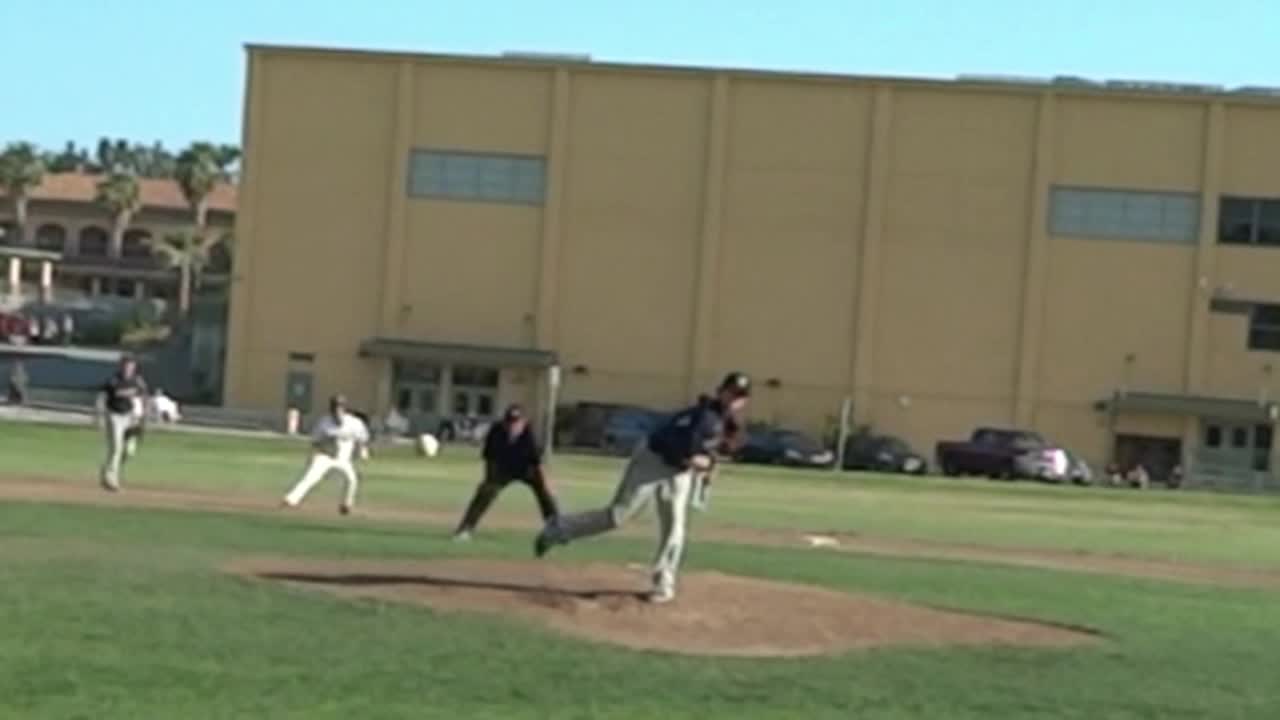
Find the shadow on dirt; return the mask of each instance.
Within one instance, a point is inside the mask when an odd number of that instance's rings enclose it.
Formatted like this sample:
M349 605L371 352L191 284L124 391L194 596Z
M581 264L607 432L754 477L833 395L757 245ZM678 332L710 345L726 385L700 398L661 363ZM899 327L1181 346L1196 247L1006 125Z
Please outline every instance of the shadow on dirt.
M259 578L276 581L325 586L363 587L412 586L447 589L492 591L523 595L537 595L588 600L603 600L613 598L644 600L644 594L629 590L607 589L573 589L526 583L468 580L422 575L396 574L333 574L290 572L257 572Z

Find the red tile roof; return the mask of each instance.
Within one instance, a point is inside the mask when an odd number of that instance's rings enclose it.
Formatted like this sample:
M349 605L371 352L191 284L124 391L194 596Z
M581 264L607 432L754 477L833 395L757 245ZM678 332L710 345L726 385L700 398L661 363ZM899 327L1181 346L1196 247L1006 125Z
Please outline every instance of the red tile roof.
M77 173L47 173L40 186L33 191L30 197L34 200L49 200L91 203L95 201L97 184L102 176ZM139 182L143 207L171 209L185 209L189 207L176 180L140 178ZM237 185L223 183L216 187L209 197L209 209L235 213L237 201ZM4 189L0 187L0 197L5 195Z

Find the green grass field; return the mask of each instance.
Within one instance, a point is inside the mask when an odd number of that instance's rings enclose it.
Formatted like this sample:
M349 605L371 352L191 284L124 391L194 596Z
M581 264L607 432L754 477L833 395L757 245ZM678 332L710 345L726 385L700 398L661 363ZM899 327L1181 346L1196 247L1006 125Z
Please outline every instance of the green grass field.
M645 653L571 639L522 621L334 597L230 577L217 570L226 560L253 555L426 560L448 557L526 558L530 532L492 529L468 546L449 543L447 525L376 514L381 509L453 515L467 499L477 472L473 449L453 449L431 462L394 450L368 464L360 501L373 515L358 517L130 508L127 492L103 506L14 499L0 501L0 718L688 718L1280 718L1280 591L1237 589L989 564L876 556L708 541L715 532L794 529L853 532L880 538L1175 560L1215 566L1280 571L1280 500L1161 491L1137 492L730 468L718 483L710 514L696 517L686 568L813 584L935 606L1095 627L1107 641L1085 649L884 649L804 660L732 660ZM302 447L292 443L153 433L126 474L126 486L208 493L268 505L288 487L301 465ZM99 435L87 429L0 425L0 483L94 484ZM608 496L619 465L614 460L560 456L552 469L563 503L571 508L598 503ZM556 562L647 561L652 549L649 517L636 521L642 532L566 548ZM516 486L499 499L492 527L533 526L533 502ZM308 504L331 509L338 493L334 482L317 489Z

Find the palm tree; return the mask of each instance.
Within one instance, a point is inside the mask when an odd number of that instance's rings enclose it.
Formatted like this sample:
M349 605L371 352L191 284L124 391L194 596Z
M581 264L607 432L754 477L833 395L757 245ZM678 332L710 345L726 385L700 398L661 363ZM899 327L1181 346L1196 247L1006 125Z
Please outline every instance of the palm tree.
M180 314L185 317L190 310L194 285L209 261L211 244L195 231L169 234L160 239L151 238L146 241L152 253L165 259L169 266L179 271L179 287L178 298Z
M225 163L230 159L221 148L205 141L192 144L177 157L175 177L192 210L196 233L203 235L207 228L208 197L218 185L228 179Z
M40 185L45 174L44 159L32 144L23 142L9 144L0 154L0 184L13 202L17 237L12 244L20 245L25 244L28 207L31 191Z
M97 201L111 214L113 224L110 253L111 257L119 258L122 254L124 235L133 217L141 208L140 188L137 178L131 174L120 172L113 172L100 180L97 186Z

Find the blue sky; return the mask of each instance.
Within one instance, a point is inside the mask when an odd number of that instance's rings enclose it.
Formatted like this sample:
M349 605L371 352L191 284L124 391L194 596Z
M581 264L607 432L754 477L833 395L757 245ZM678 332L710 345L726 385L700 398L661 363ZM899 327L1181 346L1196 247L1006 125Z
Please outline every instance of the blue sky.
M67 139L92 143L102 134L180 146L194 139L239 141L245 42L494 54L506 50L589 53L597 59L942 77L963 73L995 73L1043 76L1063 74L1237 85L1280 85L1280 1L1274 0L842 0L647 0L641 4L600 0L450 0L221 0L189 4L165 0L0 0L0 67L5 68L0 115L0 142L23 139L58 147Z

